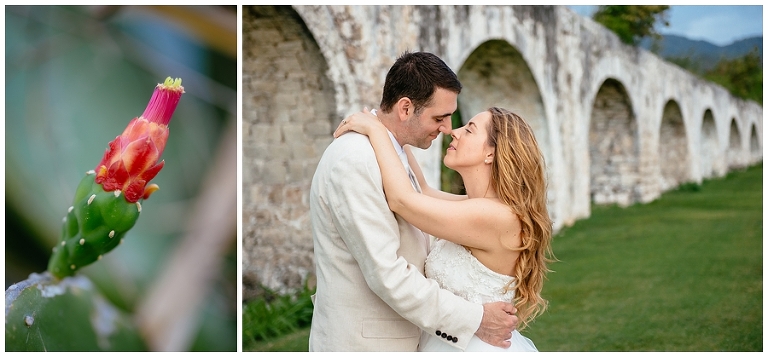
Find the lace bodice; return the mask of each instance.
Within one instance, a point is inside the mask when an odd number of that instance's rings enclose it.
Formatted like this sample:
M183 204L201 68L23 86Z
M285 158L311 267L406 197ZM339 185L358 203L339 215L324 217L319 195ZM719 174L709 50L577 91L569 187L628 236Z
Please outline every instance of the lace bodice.
M485 266L479 261L464 247L445 240L439 239L434 242L425 263L425 275L429 278L434 279L443 288L469 301L482 304L490 302L501 301L511 302L514 297L514 288L504 293L504 288L513 277L494 272Z

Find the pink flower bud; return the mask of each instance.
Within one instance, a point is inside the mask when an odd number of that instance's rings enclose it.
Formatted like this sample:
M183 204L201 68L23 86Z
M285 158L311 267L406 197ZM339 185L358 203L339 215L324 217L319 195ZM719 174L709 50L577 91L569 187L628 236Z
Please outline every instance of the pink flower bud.
M157 85L147 107L142 116L132 119L122 134L111 141L101 161L96 168L96 175L95 182L101 185L106 192L121 190L129 203L137 202L140 198L147 199L151 193L159 188L154 184L147 186L148 182L155 177L164 165L164 161L157 162L165 147L169 133L168 124L184 90L181 84L181 79L172 80L169 76L163 84Z

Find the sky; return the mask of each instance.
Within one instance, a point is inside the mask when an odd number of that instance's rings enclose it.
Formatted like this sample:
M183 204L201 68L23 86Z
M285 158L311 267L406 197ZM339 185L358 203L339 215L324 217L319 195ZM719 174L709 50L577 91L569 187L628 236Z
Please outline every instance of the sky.
M694 40L704 40L719 46L725 46L742 39L757 36L763 36L763 6L755 5L742 5L738 6L716 5L701 6L697 5L671 5L668 14L669 27L657 27L658 32L664 34L671 34L685 37ZM588 17L597 9L597 5L567 6L581 15Z

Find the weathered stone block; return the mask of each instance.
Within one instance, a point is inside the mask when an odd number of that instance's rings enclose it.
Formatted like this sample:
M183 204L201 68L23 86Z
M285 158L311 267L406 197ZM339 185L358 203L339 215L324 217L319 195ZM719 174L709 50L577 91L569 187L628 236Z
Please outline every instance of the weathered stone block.
M309 123L305 124L304 129L308 136L315 137L332 137L332 134L335 129L336 128L331 126L331 123L316 116L310 116Z
M304 125L299 123L286 123L281 126L282 132L284 136L285 141L295 145L297 144L301 144L306 140L306 136L304 133ZM296 155L292 157L297 157Z
M260 170L257 180L267 185L277 184L281 184L286 182L287 169L283 160L271 160L265 164L262 170Z

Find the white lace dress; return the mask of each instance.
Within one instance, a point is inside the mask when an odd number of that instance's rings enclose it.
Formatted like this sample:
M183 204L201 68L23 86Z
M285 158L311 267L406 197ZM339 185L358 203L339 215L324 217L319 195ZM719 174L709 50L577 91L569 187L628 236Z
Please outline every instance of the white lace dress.
M514 289L504 293L504 286L513 278L490 270L479 261L464 247L445 240L436 240L426 260L425 271L426 276L437 281L440 286L469 301L481 304L490 302L501 301L511 302L514 297ZM470 340L466 351L505 351L538 352L531 340L522 335L517 331L513 331L510 348L504 349L487 344L475 336ZM446 343L439 337L432 333L422 331L419 347L419 351L434 352L461 351Z

